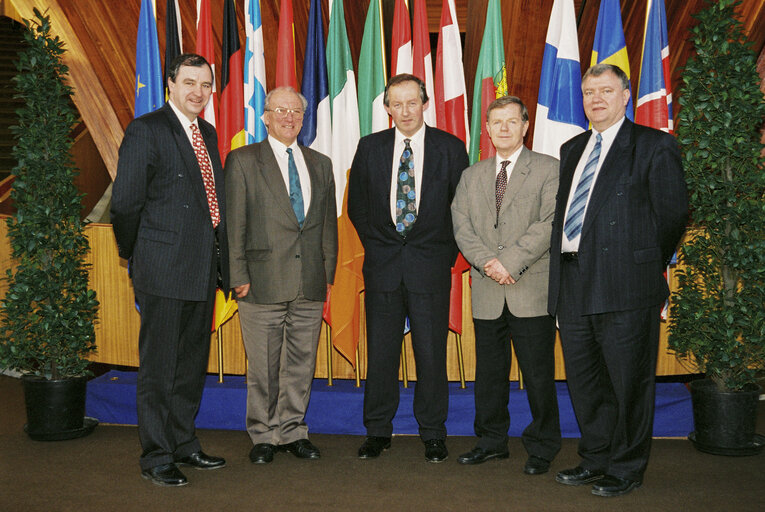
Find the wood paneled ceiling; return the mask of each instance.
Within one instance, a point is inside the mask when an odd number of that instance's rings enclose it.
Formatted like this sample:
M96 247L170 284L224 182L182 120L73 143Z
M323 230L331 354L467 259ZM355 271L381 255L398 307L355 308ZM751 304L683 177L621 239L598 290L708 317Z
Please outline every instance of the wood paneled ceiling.
M101 0L23 0L43 8L57 2L80 40L82 50L95 71L123 128L133 118L135 46L140 0L105 1ZM511 93L520 96L528 106L533 120L546 31L553 0L501 0L509 88ZM688 30L695 22L692 14L703 8L707 0L665 0L669 30L671 67L673 72L673 91L678 92L680 71L692 50L687 40ZM456 0L459 23L465 34L464 62L469 95L472 95L472 84L480 46L488 0ZM639 70L643 28L647 0L621 0L623 21L634 84ZM261 0L268 87L273 86L280 0ZM573 0L579 20L580 59L584 70L589 62L600 0ZM762 51L765 40L765 0L744 0L738 8L748 36L758 53ZM346 22L353 59L357 61L369 0L344 0ZM310 0L293 0L296 48L297 72L301 76ZM185 51L193 51L196 35L195 24L196 0L179 0L183 29L183 43ZM220 46L222 26L222 0L212 0L213 31L217 49L216 61L220 64ZM164 57L166 0L156 0L160 51ZM442 0L427 0L430 31L437 32L440 19ZM243 0L235 0L239 22L240 39L244 45L244 29ZM382 0L386 27L391 25L394 0ZM322 0L325 28L328 22L327 0ZM96 110L104 106L90 105Z

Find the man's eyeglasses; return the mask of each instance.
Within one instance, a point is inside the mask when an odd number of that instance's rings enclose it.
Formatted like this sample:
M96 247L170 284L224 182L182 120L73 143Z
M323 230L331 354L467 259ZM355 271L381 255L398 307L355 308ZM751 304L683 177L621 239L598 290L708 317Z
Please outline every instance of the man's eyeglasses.
M301 109L296 109L280 107L278 107L271 109L266 109L264 110L272 112L279 117L285 117L289 114L291 114L295 117L299 118L304 115L304 111Z

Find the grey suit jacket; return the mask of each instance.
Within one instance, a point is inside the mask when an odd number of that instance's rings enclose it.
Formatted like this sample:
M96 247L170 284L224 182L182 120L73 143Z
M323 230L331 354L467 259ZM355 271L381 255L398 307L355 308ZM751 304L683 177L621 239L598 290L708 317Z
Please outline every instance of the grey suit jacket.
M300 290L308 300L325 301L328 284L333 282L337 259L337 222L334 181L331 161L324 155L305 147L300 147L306 163L311 182L311 201L301 230L290 203L289 194L270 144L266 140L231 151L226 160L227 221L229 228L229 251L232 288L250 283L250 292L243 300L254 303L269 304L294 300Z
M464 171L451 206L455 237L460 250L471 266L473 318L494 319L499 317L505 303L512 314L518 317L531 317L547 315L547 296L551 224L555 207L555 196L558 186L558 161L554 158L531 151L524 146L509 178L503 202L498 217L495 204L495 157L481 161ZM509 285L501 285L483 273L483 266L493 258L497 258L517 283Z

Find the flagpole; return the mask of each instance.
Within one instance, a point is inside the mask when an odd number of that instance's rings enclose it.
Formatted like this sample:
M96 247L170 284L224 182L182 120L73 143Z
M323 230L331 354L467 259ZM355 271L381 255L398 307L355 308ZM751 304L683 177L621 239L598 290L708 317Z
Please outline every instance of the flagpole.
M218 383L223 383L223 372L224 374L223 365L223 342L222 325L216 329L217 344L218 354L217 352L218 366Z
M333 386L332 350L331 333L331 328L329 324L325 322L325 333L326 343L327 363L326 362L327 369L328 381L327 386Z

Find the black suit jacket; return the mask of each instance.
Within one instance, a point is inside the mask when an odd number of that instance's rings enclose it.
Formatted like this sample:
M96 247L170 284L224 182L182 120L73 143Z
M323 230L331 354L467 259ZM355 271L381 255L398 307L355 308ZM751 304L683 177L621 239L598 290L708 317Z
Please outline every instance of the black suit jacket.
M446 132L425 126L422 190L417 208L418 217L406 238L398 234L391 217L390 196L394 151L395 129L384 130L364 137L360 140L349 175L348 208L349 217L358 233L365 250L363 272L366 289L372 291L393 291L403 282L409 290L426 293L448 291L450 284L450 269L457 255L457 247L454 239L450 208L462 171L470 165L464 143L458 138Z
M659 304L668 297L668 288L663 273L684 231L688 216L687 192L679 150L674 137L664 132L636 124L625 119L605 159L593 188L585 215L578 253L579 268L586 286L583 295L582 314L590 314L637 309ZM575 170L592 131L588 131L569 140L561 146L560 181L551 240L550 276L548 310L552 315L556 314L561 275L560 256L564 216Z
M135 119L128 125L119 152L118 170L112 193L111 218L120 256L131 259L131 271L134 288L148 294L181 300L200 301L207 300L216 237L212 224L200 169L191 144L178 118L169 105L165 104L160 109ZM224 290L228 290L228 255L225 217L226 209L224 179L214 127L202 119L197 120L212 163L221 220L217 232L221 254L219 258Z

